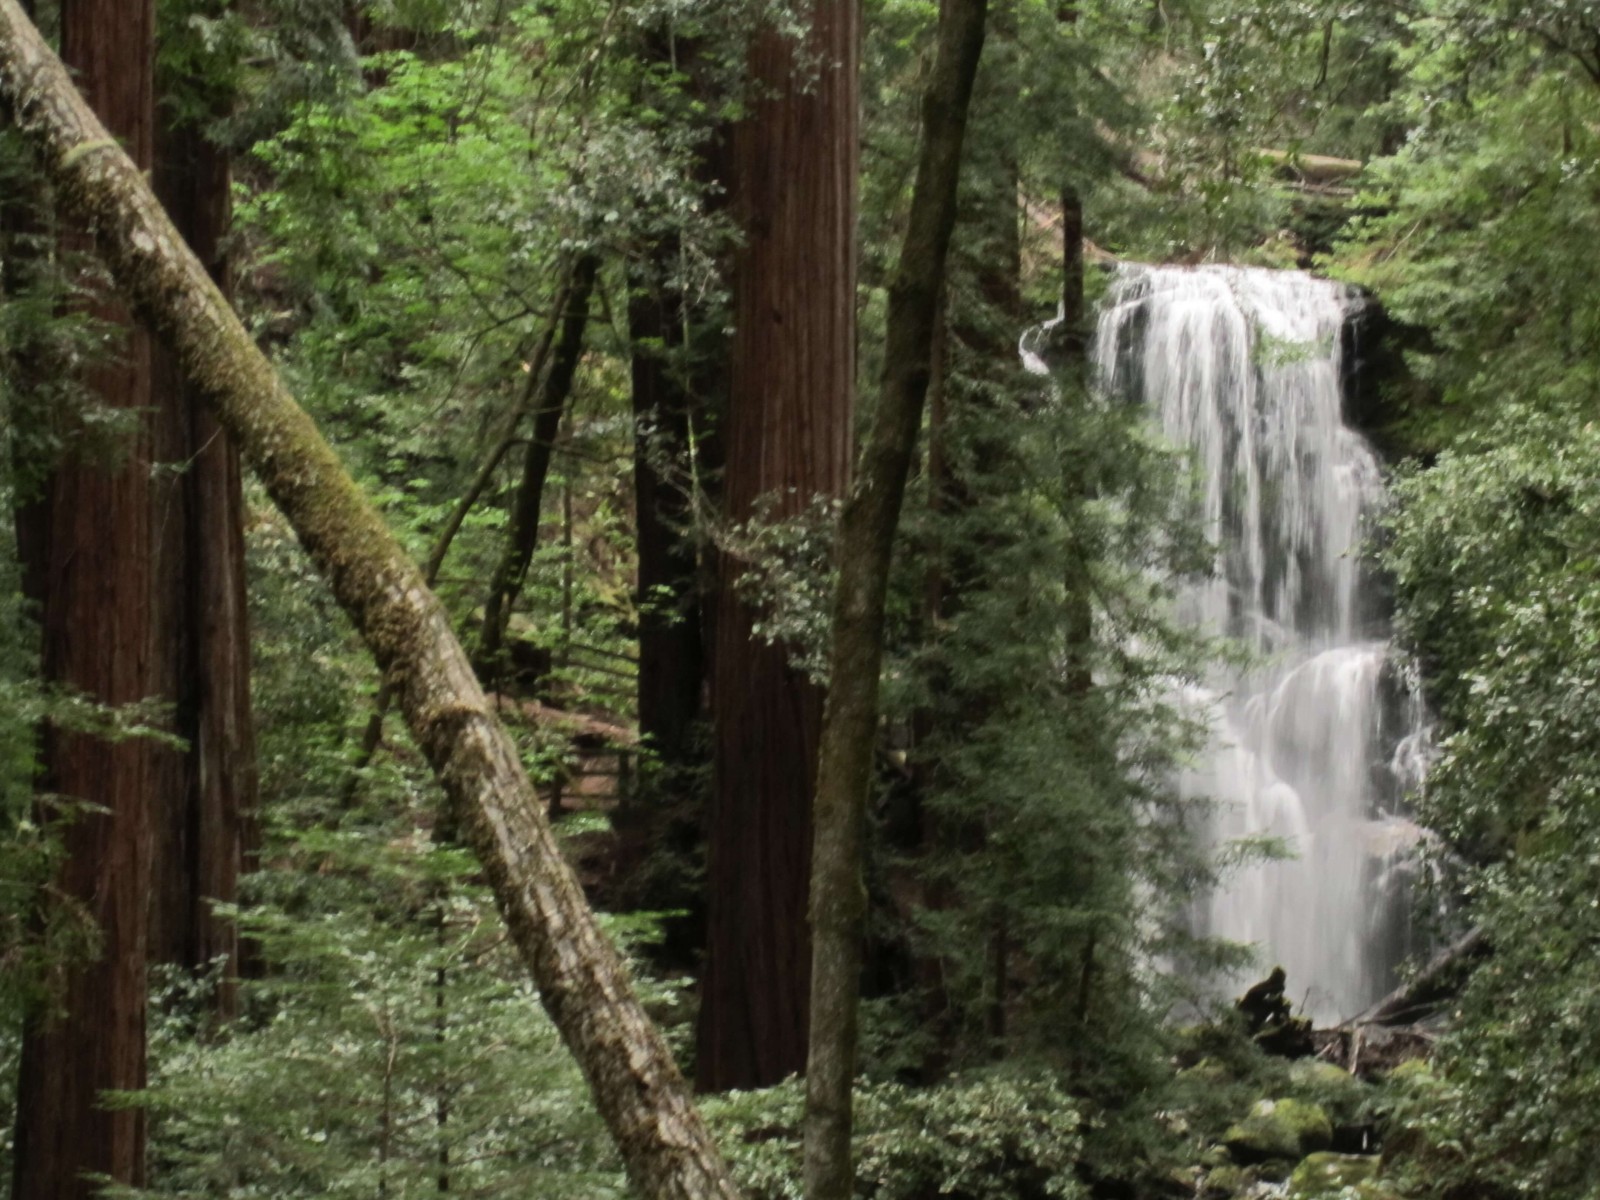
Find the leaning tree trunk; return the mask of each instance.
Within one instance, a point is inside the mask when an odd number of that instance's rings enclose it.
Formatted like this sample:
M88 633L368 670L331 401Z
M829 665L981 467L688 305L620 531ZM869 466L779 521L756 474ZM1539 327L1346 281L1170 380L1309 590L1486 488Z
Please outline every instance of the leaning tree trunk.
M683 1200L738 1196L665 1044L634 995L624 962L598 927L562 855L510 738L499 725L439 602L308 417L298 406L162 210L143 177L76 93L65 70L13 0L0 0L0 99L36 148L65 211L97 232L100 251L117 284L171 347L328 580L336 597L395 686L402 713L476 850L518 949L530 966L552 1020L583 1069L635 1187L645 1196Z
M810 906L814 950L803 1157L807 1200L846 1200L854 1194L850 1144L861 959L866 912L862 865L866 810L877 725L886 595L893 541L927 391L947 254L954 220L967 111L984 39L987 0L948 0L941 17L935 64L922 103L922 141L907 232L889 295L882 391L858 473L841 515L828 699L819 758Z
M13 1194L21 1200L85 1200L100 1190L94 1174L133 1187L144 1183L144 1111L104 1105L103 1091L141 1089L145 1081L146 960L149 925L150 839L155 778L152 743L144 740L110 740L46 727L41 740L41 790L89 806L61 826L62 859L51 890L94 921L99 953L59 968L49 1008L30 1017L24 1036L18 1085ZM100 360L80 377L90 401L120 411L130 425L127 436L97 452L80 437L50 472L38 494L19 514L19 542L40 614L43 678L108 705L142 701L159 685L158 599L151 559L154 508L150 465L151 341L119 301L96 302L91 313L111 330L115 359ZM61 9L63 53L83 80L90 100L143 168L151 163L153 116L153 0L72 0ZM73 95L88 120L95 120L86 103ZM71 248L87 249L80 236Z

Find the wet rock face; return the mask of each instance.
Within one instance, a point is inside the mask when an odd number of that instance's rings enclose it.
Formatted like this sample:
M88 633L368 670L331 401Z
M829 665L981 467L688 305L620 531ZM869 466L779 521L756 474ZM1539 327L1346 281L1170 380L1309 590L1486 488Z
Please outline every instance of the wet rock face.
M1412 372L1406 360L1407 352L1428 353L1434 350L1428 330L1396 320L1372 294L1363 292L1348 311L1340 332L1341 386L1344 398L1344 421L1370 439L1386 462L1395 462L1414 455L1427 454L1429 448L1418 443L1414 428L1418 411L1436 402L1436 397Z

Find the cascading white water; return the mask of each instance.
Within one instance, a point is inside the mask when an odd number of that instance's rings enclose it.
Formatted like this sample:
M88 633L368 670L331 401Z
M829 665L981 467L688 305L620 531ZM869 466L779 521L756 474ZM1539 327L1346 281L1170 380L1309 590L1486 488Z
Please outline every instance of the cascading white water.
M1346 288L1305 274L1220 266L1181 268L1121 267L1099 318L1093 354L1104 390L1147 405L1171 441L1189 449L1201 479L1204 518L1218 552L1213 575L1187 589L1180 601L1182 618L1246 643L1256 655L1251 669L1219 674L1196 699L1210 707L1214 732L1211 749L1180 781L1185 795L1214 801L1213 830L1218 842L1280 838L1295 857L1242 867L1194 914L1197 932L1258 945L1262 966L1283 965L1291 996L1319 1023L1353 1015L1386 991L1405 951L1408 901L1401 876L1418 832L1396 809L1420 768L1424 734L1422 709L1391 660L1384 592L1358 551L1369 519L1383 499L1383 478L1371 446L1341 420L1341 329L1354 299Z

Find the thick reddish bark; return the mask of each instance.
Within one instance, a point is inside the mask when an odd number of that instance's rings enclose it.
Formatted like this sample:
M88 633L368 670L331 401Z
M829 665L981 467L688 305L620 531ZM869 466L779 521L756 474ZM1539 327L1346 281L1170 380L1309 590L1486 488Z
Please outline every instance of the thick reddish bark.
M154 356L156 454L170 469L158 475L154 577L158 589L160 693L174 701L177 730L189 750L157 752L159 806L155 814L150 960L201 968L221 957L229 963L217 998L220 1013L232 1013L237 993L229 979L239 968L237 928L213 915L212 902L233 902L246 854L254 851L255 767L250 701L242 478L237 450L166 351L158 348ZM169 216L222 289L230 283L223 242L229 219L230 173L227 152L209 140L193 120L168 119L157 130L155 185Z
M99 1101L105 1089L138 1089L145 1081L145 1022L152 761L148 742L110 742L46 729L43 738L43 791L99 807L79 813L63 830L65 856L55 886L96 923L101 947L93 961L68 963L58 972L55 1009L35 1015L25 1034L18 1094L14 1194L19 1200L85 1199L100 1190L91 1173L132 1185L143 1183L144 1115L139 1109L107 1110ZM40 605L44 677L112 705L142 700L152 693L156 625L153 620L151 442L141 421L139 432L119 443L115 460L82 447L54 470L41 495L19 519ZM146 0L64 0L61 9L63 59L76 70L83 93L138 164L148 169L152 148L153 4ZM86 371L84 382L100 403L116 409L147 410L151 405L150 342L121 305L107 301L93 314L114 330L115 357Z
M729 186L734 215L745 236L734 276L734 333L725 447L724 511L733 522L749 519L763 495L776 501L770 515L780 518L803 512L816 495L841 496L849 477L855 353L855 211L858 133L859 12L855 0L820 0L811 9L808 43L803 49L771 31L758 37L749 57L754 94L749 115L732 133ZM772 1084L805 1065L810 950L806 919L811 807L823 692L790 664L783 648L766 644L751 631L756 616L734 590L743 564L729 560L721 570L713 675L715 793L711 808L708 958L702 984L697 1083L708 1090Z

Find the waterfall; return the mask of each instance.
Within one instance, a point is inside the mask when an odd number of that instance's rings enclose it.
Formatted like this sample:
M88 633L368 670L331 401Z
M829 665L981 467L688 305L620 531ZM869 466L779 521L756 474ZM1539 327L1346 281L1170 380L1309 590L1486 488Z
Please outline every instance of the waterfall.
M1212 804L1211 828L1218 845L1262 838L1280 839L1294 857L1241 867L1193 913L1196 932L1257 945L1261 967L1284 966L1291 997L1320 1023L1354 1015L1394 985L1396 967L1408 948L1406 869L1419 832L1399 811L1403 795L1418 779L1425 737L1421 705L1391 652L1383 583L1358 551L1385 491L1378 460L1365 439L1341 420L1341 331L1356 297L1345 287L1304 274L1231 267L1176 268L1132 266L1118 271L1099 319L1093 354L1103 389L1145 405L1170 441L1188 450L1200 481L1204 520L1216 550L1215 571L1180 594L1180 618L1249 646L1251 666L1215 674L1198 697L1214 729L1210 748L1179 782L1185 796Z

